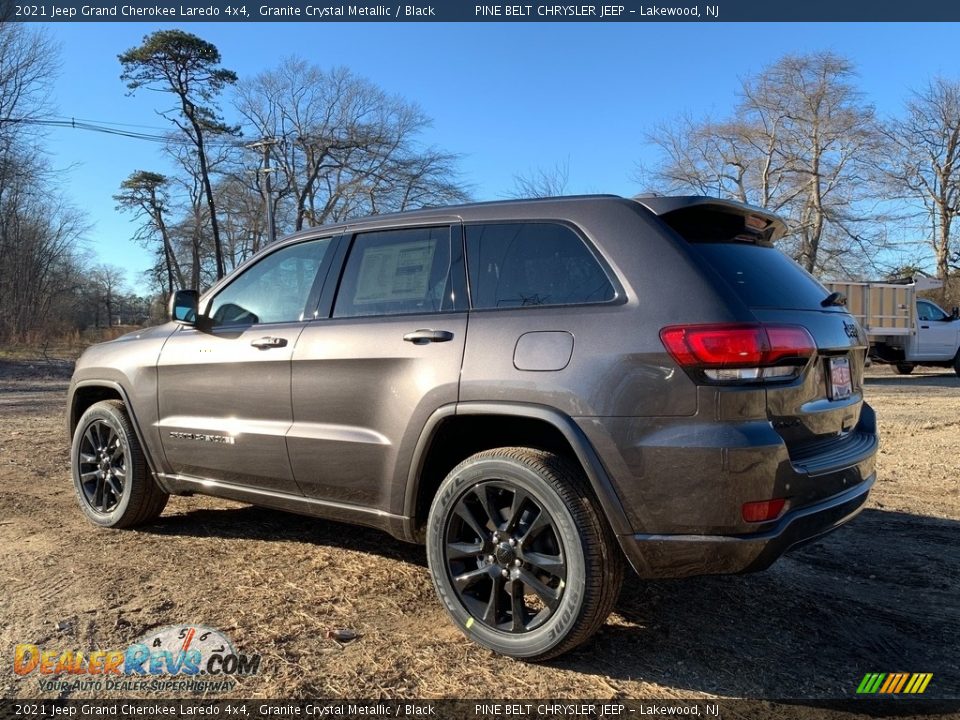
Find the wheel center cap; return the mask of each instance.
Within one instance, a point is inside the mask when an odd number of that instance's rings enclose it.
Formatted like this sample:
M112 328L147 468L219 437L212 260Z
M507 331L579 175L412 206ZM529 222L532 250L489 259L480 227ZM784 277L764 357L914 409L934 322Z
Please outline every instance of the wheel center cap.
M507 566L513 563L516 557L515 549L506 542L502 542L495 548L495 556L498 563L502 566Z

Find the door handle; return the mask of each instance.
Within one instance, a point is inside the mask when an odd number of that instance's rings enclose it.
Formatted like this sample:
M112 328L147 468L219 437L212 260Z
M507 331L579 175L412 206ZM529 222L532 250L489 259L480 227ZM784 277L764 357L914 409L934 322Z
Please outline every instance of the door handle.
M273 348L283 347L287 345L287 341L285 338L277 337L269 337L269 336L253 340L250 344L258 349L263 350Z
M920 325L921 329L929 329L930 326L928 325Z
M421 329L403 335L403 340L417 345L421 345L433 342L446 342L454 339L454 333L443 330Z

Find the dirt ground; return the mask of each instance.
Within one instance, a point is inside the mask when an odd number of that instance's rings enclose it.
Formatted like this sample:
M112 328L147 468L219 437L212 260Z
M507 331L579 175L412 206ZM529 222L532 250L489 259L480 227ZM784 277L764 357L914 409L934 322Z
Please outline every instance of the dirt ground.
M817 543L795 551L761 574L644 583L630 576L615 613L591 643L558 660L536 666L500 658L468 642L451 624L435 599L422 548L400 543L381 533L205 498L173 498L158 522L136 531L96 530L80 516L71 487L63 409L69 366L19 360L0 363L0 697L44 697L34 676L19 678L12 671L13 646L26 642L53 649L121 649L150 629L193 622L223 630L242 652L263 654L260 674L244 679L228 696L243 698L440 698L444 697L699 698L727 697L808 699L850 697L866 672L933 672L926 696L960 698L960 379L945 371L921 371L903 378L881 368L871 369L866 393L878 413L882 437L878 482L868 507L855 522ZM343 646L324 636L328 628L353 628L361 637Z

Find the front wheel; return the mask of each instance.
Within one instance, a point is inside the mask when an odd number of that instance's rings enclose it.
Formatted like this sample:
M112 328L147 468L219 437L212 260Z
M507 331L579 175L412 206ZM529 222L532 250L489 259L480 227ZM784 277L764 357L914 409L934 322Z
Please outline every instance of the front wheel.
M896 372L901 375L908 375L912 373L915 368L915 365L911 363L897 363L895 366Z
M170 496L158 486L151 475L137 437L123 403L116 400L107 400L92 405L83 415L77 425L72 443L71 460L74 488L81 510L92 523L105 527L125 528L144 523L159 516Z
M954 359L953 366L956 375L960 378L960 351L959 349Z
M472 640L503 655L532 660L543 660L560 655L585 641L601 627L617 600L624 572L623 557L579 467L556 455L528 448L501 448L475 454L453 469L440 486L428 517L427 554L433 580L441 601L457 625Z

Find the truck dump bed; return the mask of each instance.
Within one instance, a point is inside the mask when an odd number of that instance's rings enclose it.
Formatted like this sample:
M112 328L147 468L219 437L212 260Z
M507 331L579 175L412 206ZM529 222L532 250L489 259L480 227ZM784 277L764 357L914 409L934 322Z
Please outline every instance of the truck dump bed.
M869 335L881 336L909 335L914 327L914 293L917 288L915 283L908 284L880 282L825 282L824 284L830 291L843 293L847 299L846 305L850 314L854 316Z

